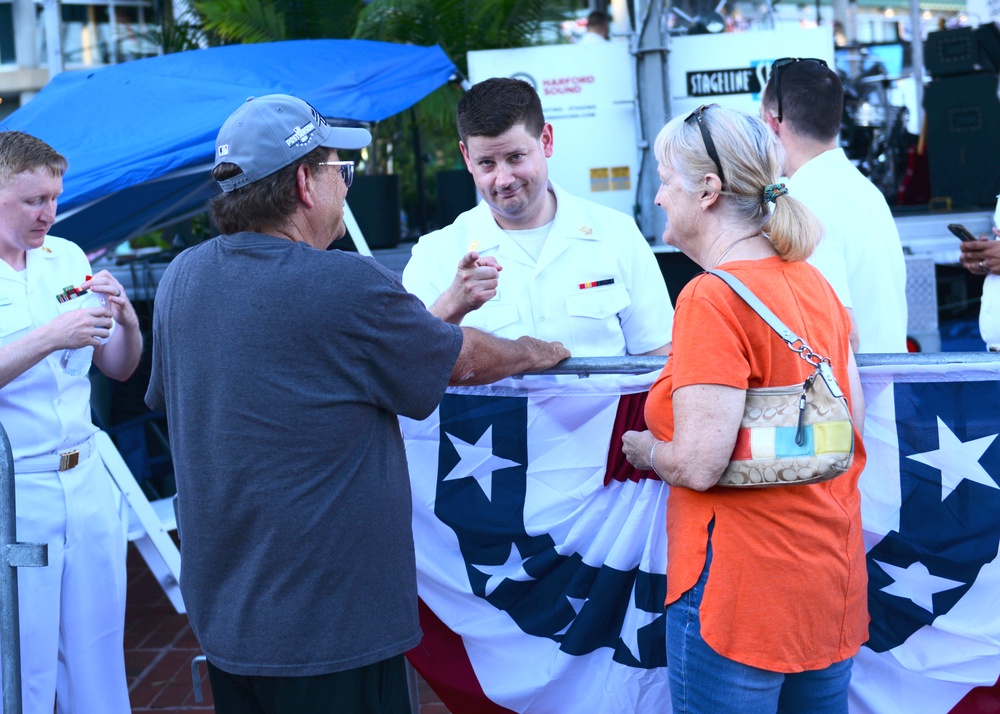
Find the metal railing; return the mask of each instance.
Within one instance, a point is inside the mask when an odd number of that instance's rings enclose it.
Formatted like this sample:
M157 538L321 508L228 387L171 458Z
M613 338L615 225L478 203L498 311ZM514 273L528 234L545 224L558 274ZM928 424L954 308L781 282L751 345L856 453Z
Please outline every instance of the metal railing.
M48 563L47 544L17 543L16 535L15 483L12 449L5 429L0 423L0 546L3 556L0 566L0 637L2 651L3 714L22 714L22 692L21 687L19 614L17 592L17 567L45 567Z
M667 360L665 356L628 356L624 357L606 357L570 358L539 374L586 376L592 374L642 374L661 369ZM937 352L933 353L873 353L856 355L856 360L859 367L902 365L919 365L923 366L953 364L1000 364L1000 353L980 352Z

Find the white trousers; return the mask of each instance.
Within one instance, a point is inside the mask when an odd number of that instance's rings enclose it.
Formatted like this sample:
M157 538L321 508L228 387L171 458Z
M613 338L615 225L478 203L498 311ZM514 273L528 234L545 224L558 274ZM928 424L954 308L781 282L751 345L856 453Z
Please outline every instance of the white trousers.
M116 507L112 482L99 455L94 454L69 471L20 474L16 476L17 541L48 544L48 566L18 568L23 714L53 714L53 701L58 700L57 714L127 714L131 711L125 672L123 643L126 595L125 538Z

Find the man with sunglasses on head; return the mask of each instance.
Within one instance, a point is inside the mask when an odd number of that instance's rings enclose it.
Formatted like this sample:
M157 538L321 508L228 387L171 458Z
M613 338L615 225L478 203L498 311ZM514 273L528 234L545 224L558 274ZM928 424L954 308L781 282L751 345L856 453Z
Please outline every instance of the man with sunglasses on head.
M881 191L856 169L838 143L843 103L843 88L840 78L822 60L811 58L782 58L774 62L762 96L761 117L777 136L786 153L787 190L816 214L825 228L824 236L809 262L819 269L831 284L856 323L851 338L855 352L906 352L907 308L905 289L906 271L901 242L890 210Z
M372 137L365 129L333 127L308 103L286 94L249 99L228 118L217 137L214 176L223 192L212 201L212 215L223 235L183 251L168 267L155 295L153 362L146 404L167 414L178 494L178 520L183 568L181 587L193 630L207 656L216 712L223 714L409 714L403 653L420 643L409 481L397 414L422 420L436 408L448 384L482 384L520 372L546 369L570 355L562 346L526 337L511 341L440 321L402 287L396 276L369 258L326 248L345 233L343 210L354 167L337 152L365 147Z
M569 194L549 180L547 160L553 155L554 127L545 121L539 97L530 84L519 79L491 78L472 86L459 101L457 116L460 149L483 202L459 216L452 225L420 238L403 273L403 284L445 321L479 327L504 337L527 334L564 343L575 357L667 354L672 326L673 308L653 252L630 216Z

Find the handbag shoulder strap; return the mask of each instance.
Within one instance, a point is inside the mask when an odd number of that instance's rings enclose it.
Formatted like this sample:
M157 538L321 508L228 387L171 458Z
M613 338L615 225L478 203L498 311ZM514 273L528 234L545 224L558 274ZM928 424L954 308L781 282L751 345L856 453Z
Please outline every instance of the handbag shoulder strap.
M705 271L723 280L730 287L790 346L797 342L803 345L807 344L789 328L740 280L726 271L713 269ZM793 347L796 352L799 348Z
M839 398L843 396L832 370L829 358L813 352L807 343L793 332L741 281L726 271L711 269L706 272L716 276L725 282L784 340L790 349L815 367L835 396Z
M705 271L725 281L784 341L790 349L815 367L836 397L844 396L834 376L829 358L815 353L807 343L793 332L740 280L726 271L712 269Z

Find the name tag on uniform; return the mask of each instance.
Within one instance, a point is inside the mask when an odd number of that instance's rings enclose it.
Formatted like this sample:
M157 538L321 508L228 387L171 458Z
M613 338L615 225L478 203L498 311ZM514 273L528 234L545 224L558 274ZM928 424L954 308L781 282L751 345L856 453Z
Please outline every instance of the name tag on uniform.
M11 297L7 295L0 294L0 306L4 306L12 304L13 301Z

